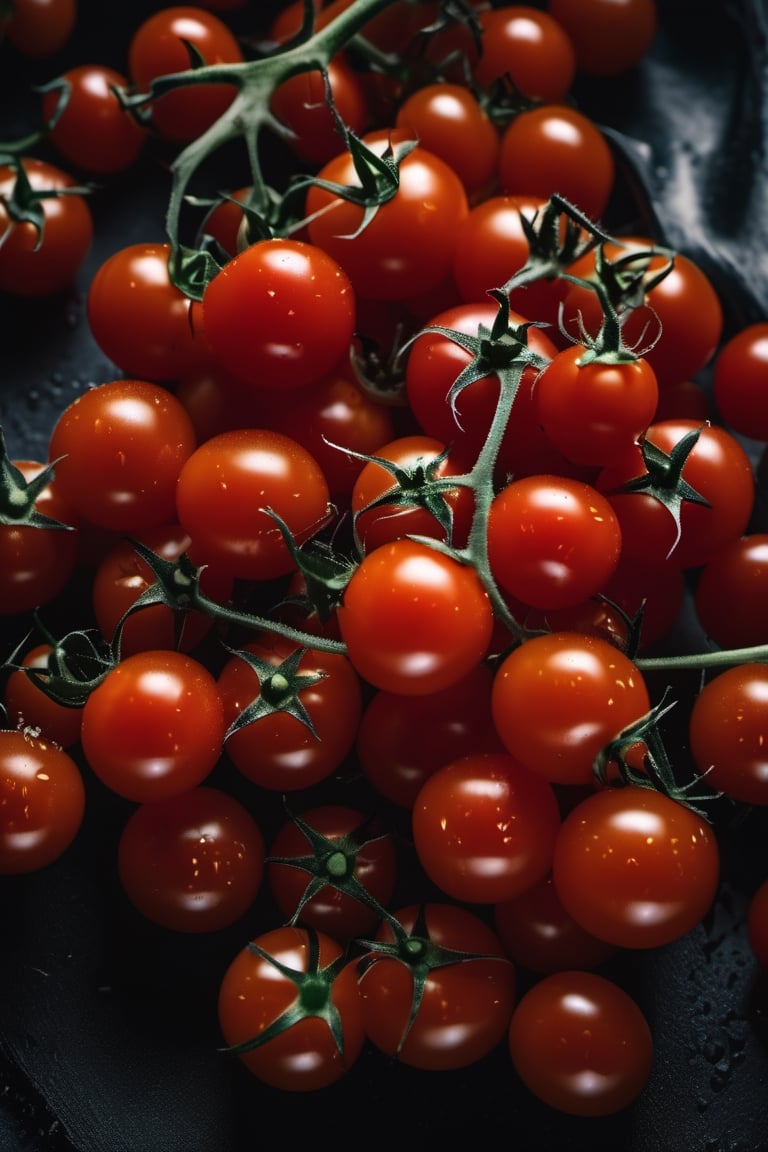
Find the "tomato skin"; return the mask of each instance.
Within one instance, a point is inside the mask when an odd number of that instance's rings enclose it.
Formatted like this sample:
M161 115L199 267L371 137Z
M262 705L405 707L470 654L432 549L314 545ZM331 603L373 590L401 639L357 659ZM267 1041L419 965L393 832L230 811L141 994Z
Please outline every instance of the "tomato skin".
M152 80L162 75L188 70L190 66L190 57L184 41L192 44L206 64L241 63L243 57L238 41L224 22L202 8L191 6L169 6L158 11L143 20L134 33L128 46L128 70L134 85L141 91L147 91ZM162 95L152 105L152 123L160 135L168 140L184 142L197 138L227 110L236 93L235 86L226 84L211 84L180 88Z
M176 796L143 804L136 808L123 827L119 837L117 863L121 885L131 903L145 918L171 931L187 933L215 932L232 924L249 909L259 890L264 872L265 843L260 827L238 800L217 788L198 786Z
M92 173L108 175L124 171L133 165L142 151L147 132L130 113L122 108L113 88L127 87L127 78L114 69L100 65L82 64L67 70L62 76L69 88L67 104L50 132L49 138L58 152L67 162ZM43 94L42 109L45 119L50 119L56 108L60 95L58 89Z
M337 1047L328 1023L310 1012L290 1028L262 1045L239 1056L246 1067L261 1081L285 1092L312 1091L327 1087L340 1079L358 1059L365 1042L355 963L349 963L332 982L331 999L340 1015L343 1035L343 1054ZM227 1044L233 1046L259 1035L297 999L296 985L266 960L245 947L236 955L225 972L219 989L218 1014L221 1030ZM306 973L308 966L308 931L303 928L286 926L258 935L254 942L277 961L291 969ZM325 967L342 955L342 946L324 933L318 933L319 965Z
M10 722L20 729L30 728L38 731L42 739L54 742L66 750L78 743L80 735L82 708L62 705L47 695L27 673L17 668L7 679L4 691L4 703ZM43 675L48 669L48 659L52 651L51 644L44 643L36 645L27 652L20 661L21 667L37 669Z
M347 584L338 613L339 626L351 663L361 677L374 687L408 695L419 695L443 689L459 680L484 658L492 634L493 616L488 596L474 570L423 544L404 538L382 546L365 556Z
M764 664L745 664L731 667L715 675L703 686L694 700L689 719L690 748L699 772L705 773L708 786L739 802L750 805L768 805L768 761L765 751L766 726L768 722L768 670Z
M310 537L327 516L329 497L327 482L317 462L298 442L280 433L260 428L246 428L218 434L199 446L182 467L176 488L176 516L193 539L195 563L213 563L219 570L244 579L269 579L291 572L295 566L277 525L264 509L271 508L285 521L298 545Z
M14 730L1 730L0 735L0 875L34 872L51 864L72 844L81 826L85 812L85 790L81 774L74 760L54 743Z
M762 969L768 970L768 880L765 880L752 894L749 901L747 915L747 928L749 944L756 960Z
M497 668L492 693L492 713L498 734L511 755L532 771L557 784L586 785L594 783L593 764L598 753L621 731L651 710L646 684L636 665L608 641L576 632L557 632L533 637L511 651Z
M595 936L619 947L646 949L661 947L680 939L698 925L713 904L719 880L719 849L715 835L704 819L680 803L653 789L631 785L597 792L577 804L564 819L555 846L553 878L561 903L574 919Z
M103 383L83 393L62 411L53 429L49 444L49 459L56 462L56 481L65 500L85 521L116 532L137 532L174 519L176 485L182 467L197 446L192 422L180 402L163 387L140 379L121 379Z
M727 340L717 353L713 366L712 386L715 403L722 421L736 433L761 441L768 441L768 403L766 399L765 378L768 365L768 322L756 322L742 328Z
M364 1025L369 1040L382 1052L411 1067L431 1071L443 1071L465 1067L491 1053L504 1038L512 1012L515 993L515 972L493 930L473 912L450 903L430 902L423 907L427 939L445 948L467 951L478 958L432 969L427 976L424 993L415 1019L403 1040L411 1010L414 978L408 966L398 959L383 956L366 969L359 982ZM396 920L413 936L419 909L414 904L394 911ZM392 929L384 922L377 931L376 940L392 942Z
M694 604L698 620L710 640L722 648L741 648L768 642L768 602L765 597L768 586L768 533L750 533L728 543L712 555L699 572L694 592Z
M237 378L256 388L294 389L317 381L333 368L350 349L355 323L355 298L348 275L332 255L303 241L276 238L257 242L233 257L207 286L201 307L204 333L216 359Z
M550 1107L570 1115L588 1117L608 1116L622 1110L638 1098L649 1078L653 1061L653 1040L647 1020L634 1000L618 985L592 972L567 971L546 976L526 992L514 1011L509 1031L509 1049L515 1069L531 1092Z
M546 875L551 866L556 834L560 824L559 808L553 789L541 775L528 771L507 754L468 755L444 764L424 783L415 800L412 815L412 834L419 862L433 882L450 897L463 902L493 904L516 896Z
M128 799L141 803L173 797L203 782L221 755L225 728L223 705L214 676L199 662L180 652L160 650L138 653L121 661L90 694L83 709L81 738L84 754L95 775L111 790Z
M508 72L516 88L528 98L543 102L557 102L568 95L575 76L575 58L572 43L560 24L546 12L539 11L531 5L503 5L495 10L481 12L478 17L483 37L483 51L473 70L475 79L480 85L486 87Z
M292 152L303 161L318 167L328 162L343 149L344 143L328 104L324 80L320 71L299 72L283 82L272 94L271 109L281 123L295 134L287 138L287 143ZM347 129L359 136L364 132L368 117L366 97L360 79L340 55L328 63L327 76L336 112Z
M658 23L658 13L656 0L588 0L547 0L547 11L560 24L572 43L578 72L584 75L605 77L620 76L630 71L644 58L654 41Z
M621 554L622 535L617 518L607 499L592 486L582 481L563 476L536 475L512 481L493 498L487 525L488 556L493 576L503 589L518 600L540 609L560 609L576 604L601 591L615 570Z
M37 228L29 221L14 221L5 205L12 195L16 180L16 170L3 164L0 168L0 234L4 237L0 252L0 291L29 298L47 297L62 292L73 284L92 246L93 234L93 218L86 197L75 192L44 197L39 203L43 214L42 242ZM38 191L74 188L77 182L68 172L46 161L31 157L22 157L20 161L32 190Z
M468 212L467 196L459 177L443 160L418 146L399 164L399 186L395 195L380 207L364 230L355 235L363 217L364 209L316 186L310 187L305 204L306 216L327 209L307 225L310 240L336 260L347 273L356 292L363 297L388 300L420 295L440 284L448 275L452 265L456 227ZM345 150L320 169L318 178L346 186L359 186L350 154ZM365 134L361 140L380 157L390 145L407 138L407 133L390 129Z
M51 58L67 45L74 30L78 13L77 0L14 0L12 14L5 33L16 50L22 55L34 60Z

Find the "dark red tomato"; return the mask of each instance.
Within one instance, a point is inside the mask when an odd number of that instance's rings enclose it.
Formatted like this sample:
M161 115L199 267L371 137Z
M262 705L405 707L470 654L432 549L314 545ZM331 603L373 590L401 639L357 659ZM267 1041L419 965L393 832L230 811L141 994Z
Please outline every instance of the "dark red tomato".
M288 920L298 914L298 922L324 932L341 942L372 933L378 924L382 909L388 905L394 891L397 874L397 860L393 835L361 811L344 805L326 804L301 812L300 821L310 829L309 836L297 821L291 818L278 830L270 845L268 863L268 883L279 909ZM359 899L343 885L362 888L373 899L370 905Z
M768 362L768 322L758 322L746 326L729 338L719 350L714 361L712 382L715 403L722 421L738 434L761 441L768 441L768 396L765 385Z
M16 874L33 872L45 867L61 856L74 840L81 826L85 811L85 790L81 774L74 760L63 750L47 739L34 737L22 731L2 730L0 734L0 874Z
M49 134L49 138L59 154L70 164L94 174L113 174L130 168L140 156L146 137L146 131L132 114L122 107L114 89L128 87L127 78L113 68L95 64L83 64L69 69L62 74L68 93L66 105ZM42 100L43 117L48 120L52 119L62 91L57 87L44 93Z
M135 31L128 47L128 66L130 77L138 90L145 92L156 77L183 71L191 67L190 54L184 42L188 42L207 65L243 62L243 55L237 38L222 20L202 8L191 6L169 6L147 17ZM197 138L226 111L236 94L236 89L232 84L190 85L164 94L151 104L152 123L160 135L169 140L186 142Z
M571 1116L596 1117L611 1115L631 1105L642 1092L650 1076L653 1060L653 1040L649 1025L639 1006L620 986L592 972L566 971L542 977L522 998L514 1011L509 1031L509 1048L514 1068L530 1091L548 1106Z
M451 271L457 226L468 212L467 196L460 179L447 163L421 147L416 147L399 163L399 184L395 195L384 203L361 232L364 208L315 185L309 188L305 207L307 217L319 213L307 226L311 242L328 253L347 273L357 293L364 297L388 300L419 295L441 283ZM350 152L344 151L321 168L317 178L346 186L360 187ZM380 158L392 146L407 139L409 134L398 129L385 129L363 135L363 142Z
M577 804L565 818L557 837L553 866L554 883L563 906L584 929L620 948L657 948L676 941L695 928L711 908L719 881L719 850L715 834L705 820L688 807L651 788L631 785L597 792Z
M287 925L260 935L236 955L225 972L219 989L218 1016L223 1037L230 1047L256 1040L256 1046L240 1054L244 1064L256 1078L284 1092L315 1091L337 1082L357 1061L365 1041L355 962L344 965L344 947L325 934ZM285 1027L260 1044L257 1039L290 1011L296 1013L297 1020L284 1019ZM331 1027L338 1028L339 1043Z
M355 298L348 276L337 260L320 248L292 239L273 239L256 242L231 259L207 286L202 305L202 322L206 338L216 359L235 377L258 389L292 389L319 381L349 352L355 324Z
M721 648L737 648L768 643L768 533L752 533L736 539L714 553L699 573L694 594L695 609L700 624L710 639Z
M765 880L751 896L748 907L747 922L748 940L753 953L761 968L768 970L768 880Z
M240 801L215 787L198 786L175 796L140 805L128 819L119 836L117 862L121 886L134 907L149 920L175 932L192 933L215 932L232 924L248 911L259 890L264 873L265 843L260 827Z
M76 529L80 519L73 508L64 498L57 474L34 500L35 511L60 523L64 527L54 528L14 523L14 511L9 501L2 500L0 511L0 616L9 616L30 611L49 603L65 588L77 566L79 533ZM44 472L45 465L38 461L15 461L11 463L28 483Z
M550 475L535 475L511 482L493 498L487 525L488 558L494 578L503 589L519 601L543 610L566 608L602 591L615 570L621 553L622 536L617 517L606 498L585 482L567 477Z
M126 611L157 581L149 565L138 553L131 540L123 539L116 542L101 560L94 574L91 590L93 608L98 628L105 640L111 641L118 623ZM172 609L164 604L153 604L135 611L127 620L121 632L120 649L122 657L153 649L177 649L187 652L192 651L210 631L214 618L194 610L182 611L181 618L176 620ZM141 533L133 538L167 561L176 561L191 547L191 538L177 523L167 523ZM214 567L207 565L200 574L200 586L205 595L219 603L226 603L232 595L233 579L229 574L219 575Z
M475 96L466 86L444 82L426 85L413 91L403 102L397 112L396 125L410 137L418 139L420 146L444 160L458 175L470 200L487 192L495 183L500 143L499 132Z
M310 453L292 438L271 430L248 428L222 433L199 446L182 468L176 489L177 518L194 542L194 559L197 564L210 563L238 578L263 580L290 573L295 566L278 525L265 509L273 509L289 528L297 545L302 543L321 527L328 513L329 489L321 469Z
M174 519L176 486L182 467L197 445L191 421L180 402L163 387L140 379L119 379L91 388L65 408L54 425L49 444L49 459L56 462L56 482L65 500L79 516L98 526L118 532L137 532Z
M453 685L470 672L486 655L493 628L493 614L488 596L475 570L422 543L404 538L382 546L365 556L347 584L338 612L339 626L351 663L361 677L374 687L406 695L428 694Z
M248 239L244 223L245 217L241 205L246 202L252 191L252 185L246 185L230 191L209 210L205 220L204 231L218 242L227 254L233 256L247 246Z
M86 197L73 191L59 196L58 190L76 188L76 181L71 175L46 161L24 156L20 162L29 187L39 195L38 205L43 217L41 230L28 219L19 219L14 216L13 199L18 178L16 167L6 164L0 166L0 235L4 236L0 249L0 291L23 297L42 297L60 293L73 284L91 248L93 236L93 219Z
M499 183L503 193L515 195L533 195L547 199L557 192L594 221L599 221L609 202L615 183L615 161L606 137L592 119L569 104L547 103L522 112L507 126L502 134L499 161Z
M534 390L534 400L543 430L560 452L573 462L589 466L603 466L620 457L626 448L639 440L653 420L657 408L659 391L655 374L648 361L641 357L631 359L589 358L583 345L575 344L560 351L538 377Z
M602 749L627 726L637 721L651 709L646 683L636 665L610 642L574 631L540 635L524 642L504 659L497 670L492 693L492 711L497 732L511 755L545 779L558 784L585 785L593 782L593 762Z
M62 50L69 41L76 23L78 11L77 0L13 0L12 13L5 29L5 34L10 42L20 54L31 59L47 59ZM3 30L0 22L0 36Z
M390 462L405 471L404 482L399 485L397 476L383 465L371 460L364 466L352 489L350 504L356 532L363 550L367 552L405 535L419 535L445 540L447 536L445 529L429 506L439 497L428 489L431 481L462 473L463 469L454 464L445 444L435 438L410 434L391 441L376 450L376 457ZM455 547L463 547L468 539L474 508L473 490L466 485L442 491L440 499L443 510L448 510L451 517L451 541ZM414 494L414 502L398 503L387 502L367 511L368 506L394 490L397 497L408 491L412 483ZM444 459L429 473L430 465L444 453Z
M689 718L689 731L691 752L700 773L705 775L706 785L741 803L752 805L768 805L768 754L766 750L766 726L768 722L768 667L759 663L746 663L720 671L704 685L695 699Z
M584 75L605 77L622 75L634 67L645 57L654 41L658 22L657 0L578 0L547 0L547 11L562 27L573 45L577 70Z
M577 924L562 906L550 874L511 899L496 904L493 910L494 926L510 958L515 964L541 975L575 969L592 969L612 958L617 950L614 946L594 937Z
M27 652L20 661L21 668L14 670L7 679L4 690L4 703L9 721L21 730L34 730L43 740L53 742L64 749L69 749L79 741L81 724L82 708L65 706L52 699L23 668L32 668L45 677L49 667L49 659L52 649L50 644L37 644Z
M306 579L300 569L296 569L289 578L283 599L275 607L275 618L313 636L322 636L329 639L340 640L338 625L336 604L320 607L315 605L309 596Z
M490 704L492 673L489 666L483 663L475 666L466 677L448 688L423 696L405 696L385 691L375 692L366 705L356 737L356 753L366 780L385 798L404 808L412 808L422 784L439 768L453 759L464 755L502 752L503 747L493 728Z
M92 336L102 351L125 375L157 382L174 381L193 367L207 353L207 348L195 331L190 310L192 301L170 281L168 262L171 250L169 244L141 242L119 249L103 261L90 282L87 298L88 321Z
M529 771L506 753L464 756L446 763L427 779L416 797L412 815L412 833L417 856L428 877L447 895L461 902L489 904L512 898L543 878L550 870L560 815L554 791L542 775Z
M659 282L648 288L642 305L633 309L623 320L623 337L626 345L642 352L656 374L660 389L696 375L714 356L722 334L723 322L722 306L710 279L696 263L681 253L675 253L673 266ZM653 239L635 235L606 243L603 252L608 261L636 274L646 284L670 264L668 253L655 251ZM579 338L581 322L590 335L595 336L602 321L602 308L594 289L572 284L564 298L563 327L575 338ZM569 274L588 280L594 276L595 254L592 250L569 267ZM625 257L638 257L626 264Z
M710 391L696 380L685 379L674 383L667 383L660 391L654 422L669 419L695 419L700 425L712 419L714 412Z
M83 712L81 734L82 747L88 763L96 776L112 791L140 804L178 795L203 782L214 767L222 751L225 728L223 703L214 677L201 663L180 652L161 650L134 654L114 667L88 697Z
M639 446L630 448L623 458L601 470L595 482L598 489L605 494L617 517L621 530L623 556L647 562L662 562L667 559L682 568L694 568L706 563L715 552L744 533L749 523L755 499L755 478L750 458L741 443L726 430L716 425L702 425L694 420L668 420L651 424L645 438L668 456L686 436L699 431L699 435L682 468L682 478L707 504L684 498L680 510L680 536L672 513L657 496L641 491L622 491L625 485L646 475L648 471Z
M234 379L219 363L202 361L181 377L172 390L191 418L199 444L223 432L248 427L263 427L267 419L266 410L272 405L264 402L264 396L256 395L239 380ZM271 394L267 394L267 400L271 399Z
M345 144L329 105L324 79L319 71L299 72L286 80L273 92L270 108L277 118L293 134L287 137L288 146L295 155L308 164L318 166L325 164L344 149ZM341 56L328 62L327 79L336 112L346 129L360 136L367 126L368 112L365 93L359 76Z
M515 973L495 932L475 913L451 903L431 902L420 908L412 904L393 913L406 935L395 956L372 952L375 962L366 967L359 983L365 1032L377 1049L406 1065L428 1071L444 1071L465 1067L488 1056L505 1036L513 1008L515 991ZM430 952L440 948L466 952L475 958L430 966ZM414 999L414 965L429 965L415 1018L410 1021ZM391 945L394 939L391 927L386 922L381 925L375 939Z

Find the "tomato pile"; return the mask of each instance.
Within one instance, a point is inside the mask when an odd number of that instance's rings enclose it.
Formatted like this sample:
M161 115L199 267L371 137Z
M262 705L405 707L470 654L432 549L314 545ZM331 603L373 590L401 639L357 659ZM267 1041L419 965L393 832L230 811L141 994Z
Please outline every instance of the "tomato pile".
M0 292L33 308L72 292L99 237L99 197L147 165L165 178L164 214L133 226L87 276L82 309L89 340L112 369L57 410L44 457L27 460L3 442L0 470L0 611L7 626L0 738L0 873L10 886L79 856L98 808L109 812L98 850L123 916L137 916L146 946L169 935L191 950L215 940L214 993L192 1010L238 1068L270 1088L295 1095L349 1081L363 1063L454 1073L496 1060L536 1104L564 1117L611 1117L637 1104L654 1074L654 1033L631 980L636 957L675 947L712 917L723 877L723 845L736 822L768 808L767 539L757 514L768 432L768 321L730 326L718 286L695 259L662 243L629 211L612 140L573 97L580 77L609 85L641 65L659 24L654 1L555 0L535 5L367 0L282 4L265 21L236 0L196 7L153 7L124 46L124 71L84 59L37 89L39 131L0 146ZM14 0L0 51L54 61L74 33L75 6L49 0L51 44L26 29L26 0ZM755 970L768 969L768 867L751 879L744 925Z

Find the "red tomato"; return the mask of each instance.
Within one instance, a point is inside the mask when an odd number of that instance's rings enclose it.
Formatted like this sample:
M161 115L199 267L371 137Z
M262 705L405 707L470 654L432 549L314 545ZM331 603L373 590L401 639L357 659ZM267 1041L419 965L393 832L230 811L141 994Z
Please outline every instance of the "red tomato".
M361 687L356 673L344 654L299 649L295 643L272 633L243 645L223 666L217 681L229 733L226 744L229 757L244 776L261 787L278 791L293 791L314 785L337 771L353 744L362 708ZM253 710L252 719L234 732L230 728L242 713Z
M655 39L658 21L657 0L578 0L547 0L547 11L562 27L573 45L577 70L584 75L610 77L622 75L634 68L647 54Z
M545 877L551 866L555 839L561 820L554 791L542 775L529 771L507 754L466 755L446 763L427 779L415 799L412 816L412 833L418 859L428 876L445 893L457 901L484 904L510 899Z
M225 728L223 704L214 676L199 662L180 652L160 650L134 654L118 663L89 695L83 710L81 740L86 759L93 772L110 790L139 804L173 797L201 783L213 769L222 751Z
M207 65L242 62L243 55L236 37L224 22L203 8L191 6L170 6L161 9L143 20L134 33L128 47L128 67L131 78L138 91L147 91L152 81L159 76L184 71L191 67L190 55L184 41L188 42ZM161 136L172 141L190 141L201 135L229 107L237 91L232 84L208 84L182 87L161 96L151 104L152 123Z
M768 533L751 533L730 542L713 554L699 572L694 592L694 603L698 620L710 640L722 648L737 648L768 643Z
M214 932L232 924L248 910L259 892L264 870L265 845L260 827L238 800L216 788L199 786L175 796L139 805L124 825L118 841L118 871L122 887L134 907L149 920L175 932L192 933Z
M763 664L746 663L731 667L714 675L701 689L695 699L689 717L690 749L699 772L706 775L706 785L735 800L748 805L768 805L768 754L766 750L766 734L768 730L768 668Z
M717 353L713 366L712 384L715 403L722 421L738 434L761 441L768 441L768 400L766 396L765 382L768 365L768 322L757 322L746 326L729 338Z
M131 113L122 107L114 89L128 87L127 78L113 68L95 64L83 64L69 69L62 74L68 93L66 105L48 136L59 154L74 166L95 174L113 174L130 168L138 158L146 139L146 131ZM42 94L42 109L44 118L50 121L61 95L61 90L57 87Z
M489 599L474 569L424 544L404 538L382 546L365 556L347 584L338 614L339 626L351 663L361 677L374 687L408 695L429 694L456 683L484 658L492 635L493 615Z
M356 1063L365 1041L355 963L344 964L344 947L327 935L303 928L285 926L259 935L236 955L224 973L219 992L218 1015L223 1038L230 1047L252 1041L254 1046L240 1054L244 1065L261 1081L285 1092L312 1091L334 1084ZM265 1035L281 1017L285 1026L274 1035ZM295 1008L297 1019L288 1014Z
M513 757L554 784L593 784L593 764L600 751L624 729L651 710L647 687L636 665L610 642L576 632L563 632L535 636L514 649L497 668L492 694L492 710L497 733Z
M322 525L328 512L329 492L325 478L317 462L298 442L280 433L258 428L245 428L213 436L193 452L181 470L176 488L177 519L193 539L195 563L211 563L218 569L244 579L270 579L290 572L295 565L277 524L265 509L273 509L288 526L297 544L303 543Z
M719 849L715 835L704 819L684 805L651 788L628 786L599 791L578 803L565 818L557 837L553 866L554 883L563 906L584 929L618 947L657 948L676 941L695 928L711 908L719 881Z
M13 214L13 198L18 178L16 166L8 164L0 165L0 236L4 237L0 250L0 291L23 297L43 297L60 293L72 285L91 248L93 236L93 219L86 197L75 192L57 195L57 190L74 189L77 183L71 175L46 161L23 156L19 162L27 182L37 198L36 203L41 215L40 229L28 219L16 219Z
M299 72L281 83L274 91L271 101L271 109L279 121L293 133L287 140L288 146L294 154L307 163L316 166L325 164L343 150L344 142L329 106L323 75L318 71ZM365 92L359 76L342 57L338 57L328 62L327 77L336 113L345 127L359 136L365 130L368 114Z
M191 420L178 400L161 386L140 379L120 379L101 384L83 393L64 409L55 423L49 443L49 459L56 462L56 482L69 505L88 522L118 532L137 532L174 519L176 488L182 466L193 453L196 443Z
M5 31L9 41L20 54L33 60L50 58L63 49L69 42L76 23L78 12L78 0L13 0L11 15Z
M751 896L748 907L747 922L747 927L749 943L756 959L761 968L768 970L768 880L765 880Z
M319 381L349 352L355 324L355 301L349 277L336 260L321 249L297 240L271 239L255 243L231 259L207 286L202 305L202 321L206 338L216 359L235 377L256 388L295 388Z
M653 1039L646 1018L634 1000L617 984L591 972L567 971L546 976L531 987L517 1005L509 1028L509 1049L515 1069L531 1092L548 1106L572 1116L597 1117L612 1115L633 1103L642 1092L650 1076L653 1059Z
M467 196L460 179L448 164L425 149L416 146L399 164L399 185L394 196L381 205L363 230L359 230L365 209L318 186L310 186L305 207L307 217L320 213L307 224L310 240L340 264L361 296L386 300L419 295L435 287L448 276L452 266L456 229L468 212ZM344 151L321 168L317 178L346 186L360 187L350 152ZM363 142L380 158L391 146L408 138L402 130L387 129L363 135Z
M395 952L371 950L359 983L364 1025L368 1039L382 1052L409 1066L433 1072L461 1068L478 1061L494 1050L506 1033L514 1004L515 972L493 930L473 912L448 903L432 902L420 907L414 905L399 909L394 916L405 934L396 942L390 924L382 923L375 938ZM463 951L474 957L450 964L440 958L440 949ZM423 979L423 994L417 1003L413 998ZM418 1009L411 1020L413 1007Z
M32 668L45 677L52 648L50 644L44 643L36 645L28 651L20 661L21 667L12 672L5 683L4 694L4 703L9 720L20 730L35 730L43 740L52 742L67 750L79 742L80 735L82 708L63 705L52 699L24 669Z
M55 744L20 731L2 730L0 734L0 874L30 873L45 867L60 857L73 842L81 826L85 811L85 790L81 774L74 760Z

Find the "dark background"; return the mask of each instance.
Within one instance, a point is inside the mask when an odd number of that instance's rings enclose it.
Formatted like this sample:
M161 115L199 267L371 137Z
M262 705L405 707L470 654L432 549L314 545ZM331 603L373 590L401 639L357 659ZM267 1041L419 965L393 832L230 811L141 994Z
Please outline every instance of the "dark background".
M744 916L749 894L768 874L767 813L717 814L723 849L723 881L716 905L703 925L674 946L625 958L604 968L637 998L653 1029L657 1051L651 1083L638 1103L619 1116L597 1121L570 1119L541 1106L516 1082L506 1053L454 1075L417 1073L367 1052L345 1081L321 1095L290 1097L268 1090L218 1052L215 1003L219 979L232 956L254 930L258 912L212 938L180 938L145 923L127 907L114 875L114 844L127 806L89 782L89 820L74 845L54 866L28 877L0 878L0 1152L240 1152L283 1135L349 1144L386 1138L408 1146L438 1135L487 1143L499 1138L526 1152L558 1152L569 1145L627 1152L764 1152L768 1147L768 992L745 943ZM660 0L661 29L650 58L621 81L579 82L574 97L611 133L623 171L613 211L699 260L717 283L726 311L727 331L768 314L768 279L765 147L766 7L751 0ZM116 374L88 335L83 306L85 285L107 254L132 242L162 239L168 178L160 157L151 150L136 172L104 185L91 198L97 228L94 248L72 292L36 304L0 297L0 418L12 456L46 457L49 432L57 414L77 393ZM14 138L34 125L33 84L48 81L71 63L103 62L124 71L127 39L143 17L161 4L81 1L76 37L59 58L34 64L19 59L8 44L0 46L0 139ZM241 31L261 30L278 5L256 0L232 22ZM676 754L686 757L682 736Z

